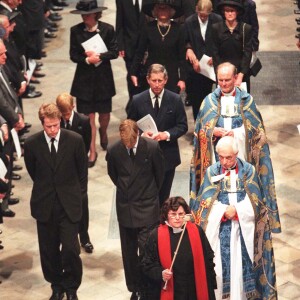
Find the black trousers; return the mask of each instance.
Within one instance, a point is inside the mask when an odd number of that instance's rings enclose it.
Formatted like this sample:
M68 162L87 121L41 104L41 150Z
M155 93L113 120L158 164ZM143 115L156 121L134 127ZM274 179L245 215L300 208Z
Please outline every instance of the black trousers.
M79 223L72 223L67 216L63 208L57 199L55 201L52 216L48 222L44 223L37 221L37 227L41 264L44 277L50 283L53 290L60 291L75 292L81 284L82 276L82 264L80 256L80 247L78 239L78 233Z
M122 257L124 269L126 283L127 287L130 292L141 292L144 288L145 284L140 266L140 262L143 255L144 251L145 244L150 233L158 224L156 223L148 226L137 228L132 228L124 227L119 223L119 228L121 245Z
M82 218L79 225L79 233L80 243L83 245L87 244L85 243L90 243L90 238L88 233L89 221L89 215L88 200L88 196L87 194L83 196L82 203Z
M196 120L201 104L204 99L208 94L212 92L212 86L214 82L206 77L200 74L193 72L194 73L190 73L186 82L186 86L187 100L191 103L192 103L193 114L194 120Z
M175 168L173 169L167 170L164 175L164 180L161 188L159 194L160 207L162 207L163 204L165 200L169 198L175 173Z

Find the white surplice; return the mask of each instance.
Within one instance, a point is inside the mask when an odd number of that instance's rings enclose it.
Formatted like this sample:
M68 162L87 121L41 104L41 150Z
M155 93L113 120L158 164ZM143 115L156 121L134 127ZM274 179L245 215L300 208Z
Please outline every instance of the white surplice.
M230 287L230 299L235 300L246 300L245 294L243 291L243 278L242 263L241 240L240 230L243 236L248 254L253 263L254 249L254 241L255 219L254 211L247 193L243 201L237 202L236 186L235 184L237 175L234 169L230 171L230 176L232 192L228 194L230 205L234 205L237 211L238 220L232 220L230 246L230 258L231 262L230 279L231 286ZM217 300L221 300L222 298L223 283L222 278L222 269L220 245L219 232L221 220L228 206L216 200L213 204L210 214L208 218L208 223L206 229L206 235L215 254L215 270L217 277L217 285L218 289L215 292Z

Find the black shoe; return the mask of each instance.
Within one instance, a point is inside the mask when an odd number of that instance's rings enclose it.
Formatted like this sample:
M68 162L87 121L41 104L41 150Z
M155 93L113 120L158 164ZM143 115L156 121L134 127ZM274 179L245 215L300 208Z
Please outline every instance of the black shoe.
M0 250L4 249L4 246L2 245L0 245Z
M8 201L9 206L10 205L14 205L19 203L19 198L9 198Z
M23 169L23 167L19 165L14 165L12 170L15 171L19 171Z
M11 176L11 179L14 180L20 180L22 178L21 175L17 174L13 172Z
M35 84L39 84L42 82L40 80L36 79L30 79L30 83Z
M55 0L57 1L53 1L53 3L55 6L66 7L70 5L64 1Z
M49 32L45 32L44 35L45 38L55 38L58 36L56 34Z
M61 6L57 6L55 5L51 7L51 10L56 11L62 11L63 9L63 7Z
M104 151L106 151L108 146L108 143L100 143L101 146Z
M50 32L57 32L58 30L58 28L50 26L47 26L47 30Z
M300 27L296 28L296 31L299 32L300 32Z
M46 75L47 74L36 72L35 73L34 71L33 76L37 78L45 77Z
M53 20L53 22L62 20L62 17L58 15L50 14L50 16L48 17L52 22Z
M30 92L26 94L23 96L21 97L26 98L31 98L29 99L33 98L36 98L41 96L42 94L42 92L36 91L32 91L34 92Z
M53 291L53 292L49 300L62 300L64 297L64 293L59 291Z
M88 168L90 168L94 167L95 164L97 160L98 154L96 153L95 159L92 161L88 161Z
M47 20L47 25L53 27L53 28L57 28L60 26L56 25L58 24L49 20Z
M11 211L13 210L7 209L2 211L2 216L7 217L14 217L15 216L15 212Z
M28 85L27 90L28 88L28 92L32 92L36 90L36 87L33 85Z
M67 300L78 300L78 298L76 292L67 292Z
M81 245L84 249L86 253L92 253L94 248L92 244L89 242L88 243L82 244Z

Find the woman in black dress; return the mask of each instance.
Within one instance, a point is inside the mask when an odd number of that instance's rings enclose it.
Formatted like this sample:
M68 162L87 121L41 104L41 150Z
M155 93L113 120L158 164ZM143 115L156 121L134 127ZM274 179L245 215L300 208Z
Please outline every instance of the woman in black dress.
M224 0L218 3L218 9L223 16L224 21L219 23L213 24L212 36L213 36L213 50L212 54L214 67L216 71L218 65L224 62L229 62L236 66L238 72L235 85L239 87L242 82L247 82L247 89L250 93L250 80L249 71L252 53L251 32L251 26L245 23L239 21L238 16L243 13L244 8L240 0Z
M151 17L156 18L156 20L149 22L142 33L139 41L139 45L134 58L130 74L133 84L140 87L140 91L146 90L148 87L146 80L146 71L139 83L137 78L142 67L147 70L150 65L156 63L164 65L169 74L166 88L177 93L185 89L185 79L186 75L185 68L185 43L183 29L181 25L171 20L171 18L176 18L182 15L180 1L178 1L178 6L174 0L170 5L170 1L162 0L155 0L149 1L145 0L142 9L144 13Z
M116 93L110 60L118 58L118 51L115 33L113 26L97 20L101 17L102 11L107 8L102 6L98 7L96 0L83 0L78 3L75 10L70 12L76 14L81 14L83 22L76 25L71 28L70 46L70 57L73 62L77 63L77 66L71 89L71 95L75 96L77 101L77 108L78 112L89 115L92 132L89 156L89 167L93 167L97 159L96 146L96 119L95 114L99 113L99 121L100 127L99 129L101 146L105 151L108 143L107 130L110 118L110 113L112 109L112 98ZM108 50L98 54L94 51L87 51L83 48L82 43L99 34Z

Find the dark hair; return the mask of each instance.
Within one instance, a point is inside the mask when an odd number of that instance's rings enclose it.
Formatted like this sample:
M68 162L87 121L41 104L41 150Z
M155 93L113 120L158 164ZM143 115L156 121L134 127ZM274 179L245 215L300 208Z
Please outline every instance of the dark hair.
M180 197L181 196L177 196L175 197L171 197L166 200L163 204L161 209L160 222L162 224L164 224L168 219L168 214L170 210L175 211L177 211L180 206L182 206L186 214L188 214L190 213L190 209L184 198Z

